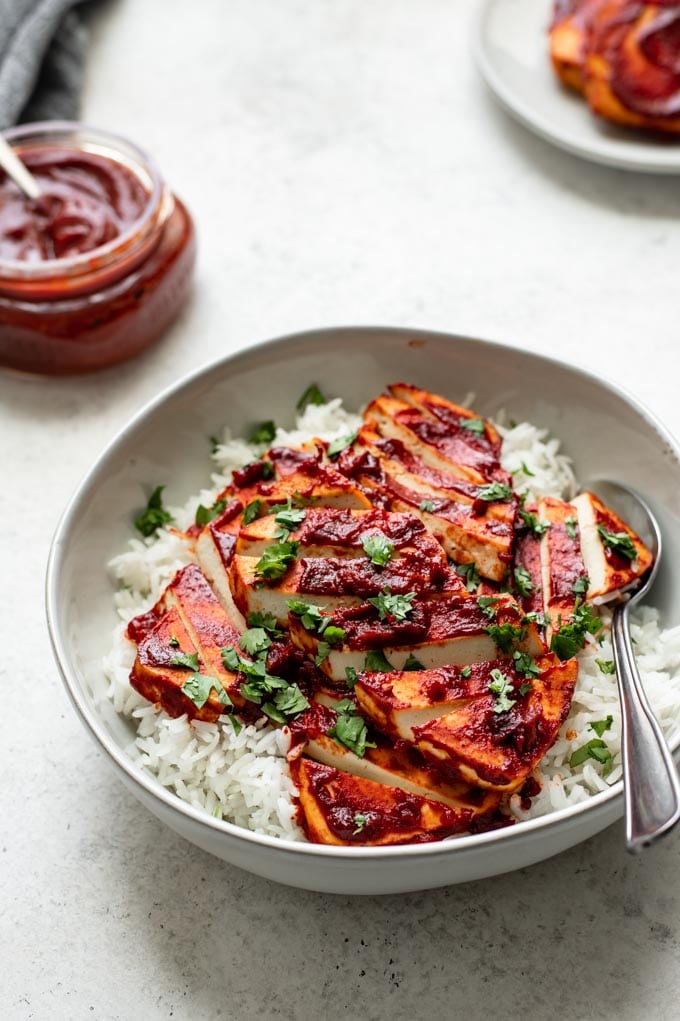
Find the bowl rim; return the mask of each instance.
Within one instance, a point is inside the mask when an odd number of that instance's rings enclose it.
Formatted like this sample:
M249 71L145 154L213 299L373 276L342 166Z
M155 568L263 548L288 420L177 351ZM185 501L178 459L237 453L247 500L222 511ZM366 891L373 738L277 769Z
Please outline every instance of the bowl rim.
M197 368L167 386L147 402L108 442L76 488L58 522L50 547L45 580L45 611L52 651L63 683L74 709L91 736L111 760L142 793L162 802L168 809L211 831L264 848L350 862L396 858L463 854L493 844L514 844L545 830L568 826L578 817L587 816L609 805L619 818L623 813L623 780L577 804L502 828L425 843L370 847L325 845L262 834L212 816L178 797L135 763L125 750L118 747L86 700L57 623L61 571L70 534L82 507L112 455L127 443L130 435L171 398L252 355L276 351L293 343L325 339L337 333L390 335L395 341L408 339L472 343L482 346L489 353L511 351L560 370L567 370L591 384L599 385L624 401L654 430L680 460L680 444L655 414L626 389L606 376L593 373L555 357L534 352L516 345L443 331L404 326L347 325L306 329L255 342ZM680 744L679 736L671 750L676 753Z

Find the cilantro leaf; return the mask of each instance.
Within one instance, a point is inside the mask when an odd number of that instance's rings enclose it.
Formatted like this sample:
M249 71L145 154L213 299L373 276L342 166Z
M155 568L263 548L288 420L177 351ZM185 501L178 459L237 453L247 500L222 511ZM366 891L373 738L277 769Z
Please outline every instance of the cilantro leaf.
M367 815L357 812L354 816L354 823L356 828L353 830L352 835L358 835L365 828L367 821Z
M239 646L247 655L254 656L267 650L272 645L272 640L265 629L260 627L250 628L243 633L239 639Z
M348 699L343 703L337 703L335 707L338 712L338 716L332 728L327 732L328 736L334 737L337 741L354 752L358 756L364 758L366 747L376 747L375 743L367 741L368 733L366 725L362 717L356 714L356 708Z
M514 575L516 587L519 594L526 597L530 595L534 588L533 582L530 573L524 566L520 565L514 569Z
M240 733L243 728L243 724L238 720L236 716L232 713L228 717L231 723L233 729L236 736Z
M371 535L362 535L361 540L364 551L374 565L378 567L383 567L389 562L393 555L395 550L394 544L387 540L385 536L378 534Z
M514 691L510 678L499 669L496 668L491 671L491 680L488 685L489 690L495 695L495 702L493 711L498 714L507 711L513 707L516 700L509 697Z
M324 618L321 607L298 599L290 599L287 603L288 608L291 613L300 618L302 626L308 631L313 632L321 630L325 620L330 620L330 618Z
M570 516L565 519L564 523L566 532L569 538L573 540L577 539L577 529L578 521L575 516Z
M381 649L369 650L366 655L364 669L368 672L392 672L394 668L387 659Z
M480 487L477 493L477 498L489 502L506 502L512 499L514 493L510 486L497 482L493 482Z
M261 499L254 499L246 505L242 514L242 525L248 525L259 517L262 504Z
M487 618L493 620L497 612L496 608L499 601L497 597L487 596L479 596L476 601L478 606Z
M461 668L460 673L461 678L465 679L469 679L471 677L472 673L471 667L469 665Z
M419 505L419 509L424 512L432 513L434 510L434 504L432 500L422 500Z
M169 645L174 648L179 647L180 643L178 639L174 636L172 636L169 641Z
M401 670L407 672L424 670L425 669L422 663L410 652L408 657Z
M594 721L589 724L589 728L595 732L599 738L602 738L603 734L611 728L613 721L613 717L610 713L604 720Z
M322 633L325 641L331 646L335 645L342 642L347 632L341 627L333 625L329 625L324 628Z
M626 532L612 532L608 530L602 525L598 525L597 530L605 547L611 551L617 553L632 562L637 559L637 551L634 543L630 535Z
M275 470L274 464L269 460L264 460L258 463L261 463L261 474L262 480L269 480L274 476Z
M273 614L256 611L249 614L247 620L248 626L253 628L260 627L265 629L273 638L282 636L283 632L279 628L277 619Z
M319 668L327 658L331 649L331 644L325 641L319 641L317 647L317 654L315 658L315 665Z
M172 515L163 508L162 499L162 492L166 486L157 486L149 498L146 509L134 521L135 528L145 537L149 537L155 534L159 528L173 520Z
M479 585L481 580L475 562L467 562L469 563L456 564L455 569L457 574L461 577L465 579L466 588L471 592L476 590Z
M572 590L575 595L585 597L591 581L587 575L583 575L576 580L572 586Z
M520 472L527 477L535 477L535 473L529 469L525 462L521 461L519 468L513 470L511 473L513 476L519 474Z
M602 629L602 623L586 603L576 608L572 617L570 623L561 626L552 636L550 650L556 654L559 659L563 661L574 657L580 649L584 649L587 633L596 634Z
M615 675L615 664L613 660L596 659L595 661L601 673L605 675Z
M276 506L270 510L276 511L275 523L280 526L281 532L277 533L277 538L287 539L289 533L297 528L304 520L307 512L303 509L294 507L291 498L289 497L286 504Z
M485 435L485 424L483 418L462 418L458 420L460 428L468 430L479 435Z
M216 518L225 510L227 503L227 499L220 499L210 507L206 507L200 503L197 508L195 518L195 524L203 527Z
M599 738L594 738L574 751L569 760L570 767L573 768L583 764L589 757L603 765L603 776L607 774L611 769L612 757L611 753L606 743Z
M518 512L520 518L524 525L527 527L531 534L538 538L544 535L550 526L548 522L540 521L535 513L527 511L521 507Z
M377 596L367 599L367 602L375 607L379 613L379 618L382 622L388 615L398 622L403 622L412 611L413 608L411 604L416 594L414 591L403 595L396 594L392 595L388 587Z
M284 541L279 543L268 546L256 564L254 570L255 575L259 578L270 580L277 580L284 575L295 558L300 542L292 541Z
M292 684L287 688L276 692L274 696L274 703L279 712L283 714L286 718L291 718L297 716L304 711L309 708L309 702L297 684Z
M345 668L345 673L347 686L351 691L356 684L358 679L358 675L356 669L350 666Z
M329 403L317 384L312 383L306 389L299 399L296 405L296 410L302 413L309 404L319 406Z
M519 693L522 697L527 694L533 690L533 686L531 682L523 682L519 688Z
M267 420L254 427L248 438L250 443L255 444L260 444L269 443L274 440L276 432L276 426L273 420Z
M485 632L489 634L497 647L504 653L509 653L513 648L516 642L521 641L526 635L525 629L516 626L510 623L499 624L493 624L484 628Z
M353 444L358 435L358 430L354 431L354 432L338 438L330 443L327 449L327 456L332 460L336 459L342 451Z
M199 709L203 707L208 700L212 689L215 689L219 700L225 706L231 705L230 699L217 678L199 673L192 673L182 685L181 690Z
M197 672L199 669L199 658L197 653L190 654L179 652L171 661L171 665Z
M514 665L517 672L528 678L536 678L540 676L540 670L535 662L530 655L519 650L515 650L513 654Z

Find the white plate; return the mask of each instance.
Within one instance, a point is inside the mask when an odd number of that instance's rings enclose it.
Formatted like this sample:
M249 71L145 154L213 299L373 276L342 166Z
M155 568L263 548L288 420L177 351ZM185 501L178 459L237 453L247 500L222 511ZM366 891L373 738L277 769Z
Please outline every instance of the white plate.
M488 416L504 408L517 419L529 419L560 437L581 478L611 477L643 491L660 520L666 550L653 594L664 624L680 621L680 573L672 568L680 561L680 458L675 442L636 401L613 386L563 363L511 348L453 335L401 329L338 328L290 336L245 350L199 371L166 391L138 414L96 461L68 507L54 537L47 577L47 615L53 647L69 695L84 724L130 791L155 815L186 838L219 858L270 879L312 890L343 893L391 893L430 888L503 873L540 861L597 833L623 815L622 782L576 806L501 830L430 844L369 848L324 846L259 835L216 819L179 799L134 763L126 752L135 735L131 722L117 715L108 701L97 701L91 692L101 677L101 658L109 651L114 624L113 587L105 565L131 538L131 514L143 502L149 483L167 479L168 503L179 503L204 484L210 470L206 438L227 424L237 436L255 421L270 417L283 425L292 424L297 397L314 380L328 393L343 396L348 408L359 408L391 381L403 379L454 398L475 391L475 409Z
M479 19L476 43L478 64L489 86L507 110L527 127L548 141L574 154L599 163L627 170L668 174L680 174L680 139L666 141L611 124L592 114L583 98L562 86L554 73L549 57L547 32L552 10L552 0L485 0Z

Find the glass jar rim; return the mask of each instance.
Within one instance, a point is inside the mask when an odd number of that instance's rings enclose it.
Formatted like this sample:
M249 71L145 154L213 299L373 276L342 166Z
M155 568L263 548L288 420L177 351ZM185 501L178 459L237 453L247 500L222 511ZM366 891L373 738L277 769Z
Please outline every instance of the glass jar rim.
M10 144L23 142L35 138L36 142L54 142L61 147L86 150L86 143L108 149L103 155L119 162L133 171L140 170L147 175L150 187L148 200L139 216L122 232L112 240L89 251L65 258L43 260L29 263L19 260L0 260L0 276L12 278L25 278L28 273L34 280L67 274L76 276L90 271L95 263L105 262L130 245L137 236L152 228L157 214L161 211L164 194L164 183L155 162L144 149L123 136L79 121L54 120L21 124L1 132Z

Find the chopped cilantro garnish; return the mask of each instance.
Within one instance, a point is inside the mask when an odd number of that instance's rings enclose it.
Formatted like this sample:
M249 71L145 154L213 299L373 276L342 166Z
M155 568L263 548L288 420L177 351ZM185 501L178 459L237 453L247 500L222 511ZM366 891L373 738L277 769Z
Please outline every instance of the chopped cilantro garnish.
M514 705L516 700L509 697L514 691L510 678L497 668L491 671L491 680L488 685L489 689L495 696L495 702L493 710L497 714L510 710Z
M345 668L345 672L347 687L351 690L354 688L357 682L358 678L357 672L355 668L349 666Z
M312 632L319 631L323 628L324 621L329 621L331 618L324 618L321 607L298 599L290 599L287 603L288 608L291 613L300 618L301 623L305 630Z
M259 499L254 499L245 506L242 516L242 525L248 525L258 518L261 508L263 502Z
M611 675L615 674L615 664L613 660L596 659L595 661L601 673L605 675Z
M470 679L472 672L470 665L464 667L460 670L460 674L461 678L466 679Z
M424 512L432 513L434 510L434 504L432 500L422 500L419 506L419 509Z
M304 392L301 396L296 405L296 410L302 413L309 404L320 406L329 403L317 384L312 383Z
M305 519L306 513L304 509L294 507L292 499L289 497L286 504L280 505L276 505L271 511L276 511L275 522L280 527L280 531L275 534L278 539L287 539L290 532L295 530Z
M615 533L607 530L604 526L598 525L597 530L602 540L603 545L611 551L616 553L633 562L637 557L637 551L634 543L630 535L625 532L619 532Z
M483 418L460 418L459 423L460 427L480 435L485 435L485 424Z
M265 629L273 637L281 637L283 632L280 630L277 619L273 614L257 611L249 614L247 620L248 626L254 628L260 627Z
M267 650L271 645L272 640L265 629L260 627L256 627L249 629L242 634L239 640L239 646L247 655L254 656Z
M176 666L193 671L199 671L199 658L197 653L190 654L184 653L178 653L171 661L171 665Z
M565 519L564 523L566 532L570 539L575 540L577 536L577 531L576 531L578 523L576 516L570 516Z
M172 647L179 647L180 643L178 639L174 636L172 636L169 641L169 645Z
M422 663L411 653L410 653L402 668L402 670L407 672L424 670L425 669Z
M588 590L591 581L587 575L583 575L574 582L572 589L573 593L578 596L585 596Z
M227 669L233 672L237 672L241 670L241 658L233 646L229 645L221 649L222 662Z
M260 444L269 443L274 440L276 432L276 426L273 420L267 420L254 427L249 436L249 442L255 444Z
M274 696L274 703L278 711L286 717L293 717L298 715L309 708L309 703L297 684L292 684L285 689L277 691Z
M533 686L531 682L523 682L520 686L518 690L520 695L523 696L527 694L533 690Z
M550 526L548 522L540 521L535 513L527 511L521 507L518 512L521 520L534 537L540 538L548 530Z
M341 627L333 625L327 625L323 630L323 636L325 641L331 646L341 643L345 637L346 631Z
M369 672L391 672L395 669L386 658L382 650L377 649L375 650L369 650L366 655L364 669Z
M331 442L327 449L327 456L332 460L336 459L342 451L353 444L358 435L358 431L354 431Z
M536 678L540 676L540 671L536 662L532 659L530 655L519 650L515 650L513 654L514 665L517 672L528 678Z
M513 476L520 473L520 472L527 477L535 477L535 473L529 469L525 462L522 461L519 468L513 470L511 473Z
M361 539L364 551L374 565L378 567L383 567L389 562L393 555L395 550L394 544L385 538L385 536L379 534L363 535Z
M156 533L159 528L173 520L172 515L162 507L162 492L166 486L158 486L154 490L149 499L145 511L136 518L134 522L135 528L145 537L149 537Z
M335 705L338 716L334 725L327 733L361 758L365 755L366 747L376 747L375 743L367 741L368 734L366 724L362 717L356 714L356 708L350 700L345 700Z
M496 645L502 652L507 654L512 650L515 643L522 640L525 636L525 630L510 623L499 624L493 624L483 628L490 636Z
M529 596L534 587L530 573L524 566L520 565L514 569L515 584L520 595L525 596Z
M235 734L236 736L240 733L243 728L242 724L236 717L233 713L228 716Z
M261 476L263 480L267 480L271 479L274 475L275 470L274 465L270 460L264 460L260 462L262 466L261 471Z
M220 703L226 706L231 705L228 695L217 678L199 673L192 673L183 684L181 688L182 692L200 709L208 700L211 690L215 689Z
M498 482L494 482L480 487L477 493L477 498L489 502L505 502L511 500L514 494L510 486Z
M367 819L366 815L357 812L354 816L354 823L356 828L353 830L352 835L357 835L362 832L366 825Z
M391 594L390 589L386 589L375 597L367 599L367 602L377 608L379 613L379 619L384 621L388 615L398 622L403 622L412 611L413 608L411 604L416 594L414 591L403 595L395 594Z
M583 604L575 609L570 623L561 626L552 636L550 650L556 654L559 659L563 661L574 657L580 649L584 649L587 633L596 634L601 630L602 626L600 619L595 615L587 604Z
M221 445L221 441L217 436L211 435L209 439L211 446L211 453L215 454Z
M479 607L487 618L493 620L497 612L496 608L499 601L498 597L486 596L479 596L476 601Z
M610 750L604 741L599 738L594 738L574 751L570 758L569 763L570 767L574 768L584 763L590 758L598 762L603 765L603 776L607 774L611 769L612 757Z
M601 738L605 732L611 728L613 721L613 717L610 713L604 720L594 721L589 724L589 727L596 733L599 738Z
M276 580L282 577L295 558L300 542L290 541L284 541L279 543L268 546L256 564L254 570L257 577L268 580Z
M319 668L327 658L331 649L330 643L323 641L319 641L317 645L317 654L315 658L315 665Z
M196 511L195 520L196 525L203 527L216 518L225 510L227 503L227 499L220 499L210 507L206 507L200 503Z
M465 579L465 583L468 591L474 592L480 583L480 577L476 566L474 562L458 564L454 567L457 574Z

